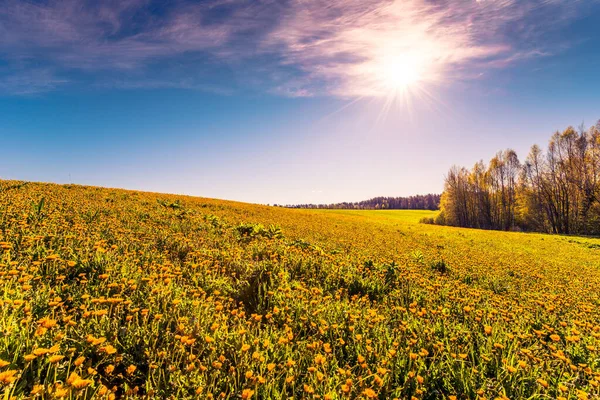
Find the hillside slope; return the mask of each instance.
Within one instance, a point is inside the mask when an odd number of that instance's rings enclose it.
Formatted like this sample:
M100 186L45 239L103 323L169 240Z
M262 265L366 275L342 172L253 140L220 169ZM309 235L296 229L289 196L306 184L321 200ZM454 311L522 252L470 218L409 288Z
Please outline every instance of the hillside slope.
M0 268L1 290L0 391L20 398L40 394L86 398L145 395L180 398L411 398L495 398L599 397L600 372L600 239L473 230L417 224L424 211L352 211L287 209L200 198L78 186L0 181Z

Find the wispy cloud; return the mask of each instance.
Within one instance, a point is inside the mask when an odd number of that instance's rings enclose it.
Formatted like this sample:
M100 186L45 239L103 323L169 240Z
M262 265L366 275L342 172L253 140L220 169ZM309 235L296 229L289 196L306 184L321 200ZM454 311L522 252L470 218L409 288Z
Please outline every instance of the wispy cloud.
M129 69L139 67L150 60L171 57L189 51L216 49L226 45L228 39L235 31L245 27L237 25L234 12L229 20L213 24L205 20L205 15L223 3L210 2L199 5L189 5L184 3L161 14L153 14L148 1L142 0L91 2L72 0L38 3L10 0L0 11L0 44L9 57L22 59L41 58L56 62L66 67L89 69Z
M8 0L0 2L0 57L8 66L0 77L6 83L0 86L3 90L15 86L5 81L21 75L36 74L34 70L43 65L46 70L47 82L46 89L50 90L60 84L79 80L101 85L120 82L121 86L140 87L147 80L149 87L169 86L164 74L165 70L172 73L172 87L213 87L210 78L199 73L210 64L214 67L216 58L220 63L231 61L235 36L258 28L253 20L248 19L248 11L257 7L240 2L212 1L191 4L183 1L169 2L163 10L160 2L152 2L147 0L103 1L62 0L45 2ZM178 75L171 72L178 67Z
M66 79L57 77L52 69L44 68L33 68L20 71L14 71L2 74L2 79L0 79L0 93L7 93L19 95L36 95L54 90L69 82Z
M202 2L137 0L56 0L44 1L0 0L0 66L0 93L30 93L56 89L59 85L82 83L94 86L211 88L228 92L230 87L219 88L214 76L227 71L244 83L260 85L262 90L275 91L287 96L305 96L323 94L347 97L379 95L385 82L381 82L382 70L406 62L421 70L421 80L437 83L467 77L478 69L506 67L523 59L548 55L548 50L538 39L549 27L545 19L551 16L554 27L577 16L580 2L552 0L344 0L211 0Z
M408 65L421 71L420 81L435 83L472 76L474 71L486 68L506 67L520 60L549 55L544 43L536 40L548 30L549 25L544 17L551 15L553 28L575 16L576 6L559 1L482 0L478 1L372 0L294 0L284 15L278 28L269 36L267 45L280 46L284 62L302 68L307 87L295 86L298 92L304 94L315 81L321 82L319 88L326 93L347 97L383 95L387 90L387 69ZM289 91L289 86L284 84L281 91Z

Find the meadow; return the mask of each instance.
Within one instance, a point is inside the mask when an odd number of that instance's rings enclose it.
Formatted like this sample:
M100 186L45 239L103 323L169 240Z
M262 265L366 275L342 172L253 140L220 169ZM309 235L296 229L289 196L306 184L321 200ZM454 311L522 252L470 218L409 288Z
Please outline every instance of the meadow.
M420 218L436 216L434 211L363 211L286 209L210 199L79 186L0 181L0 393L6 398L113 398L298 399L500 399L598 398L600 394L600 238L488 231L419 224Z

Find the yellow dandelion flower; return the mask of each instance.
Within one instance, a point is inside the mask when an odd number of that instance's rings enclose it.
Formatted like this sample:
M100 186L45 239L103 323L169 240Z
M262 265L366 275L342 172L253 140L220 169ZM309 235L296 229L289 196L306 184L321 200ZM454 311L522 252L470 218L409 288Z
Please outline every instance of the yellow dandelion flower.
M65 356L61 355L52 355L54 356L50 356L48 360L51 363L56 363L62 360Z
M66 383L69 385L71 385L75 380L80 378L80 377L77 373L73 372L72 372L67 379Z
M35 384L37 385L34 385L30 393L31 396L37 396L41 395L44 391L45 390L44 385L39 384Z
M0 384L7 385L8 385L14 382L17 378L16 376L18 372L17 370L6 370L8 371L0 372Z
M105 353L109 355L113 354L117 352L116 347L115 349L112 345L108 345L103 347L102 348L101 346L100 351Z
M37 348L32 351L33 355L37 356L41 356L46 354L50 351L48 349L44 348Z
M559 384L558 387L558 389L562 392L566 392L568 391L568 387L567 386L563 384Z
M57 326L57 321L48 317L45 317L38 321L38 323L39 325L47 329L50 329L56 326Z
M548 388L549 385L547 381L543 379L539 378L536 380L537 382L538 383L545 388Z
M58 386L54 391L53 396L56 398L66 398L69 394L69 389L67 388L62 387Z
M319 365L323 365L325 363L326 359L326 357L320 354L317 354L315 357L315 364Z
M83 379L79 378L81 379L77 379L71 384L75 389L80 390L92 384L94 382L90 379Z
M303 389L305 393L312 394L314 393L314 388L312 386L305 384L304 383Z

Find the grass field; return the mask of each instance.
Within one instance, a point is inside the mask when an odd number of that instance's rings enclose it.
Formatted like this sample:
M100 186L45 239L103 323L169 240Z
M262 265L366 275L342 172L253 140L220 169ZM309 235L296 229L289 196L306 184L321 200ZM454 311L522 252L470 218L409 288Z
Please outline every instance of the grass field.
M405 223L418 223L423 218L433 218L439 213L438 211L418 210L341 210L317 209L315 210L310 210L316 213L320 213L332 215L344 215L360 217L364 217L372 220L376 219L384 222L392 223L396 222Z
M0 181L0 390L6 398L107 398L145 396L153 398L311 399L380 398L474 399L479 398L598 398L600 374L600 239L474 230L419 224L418 219L435 213L423 211L361 211L285 209L208 199L87 187Z

